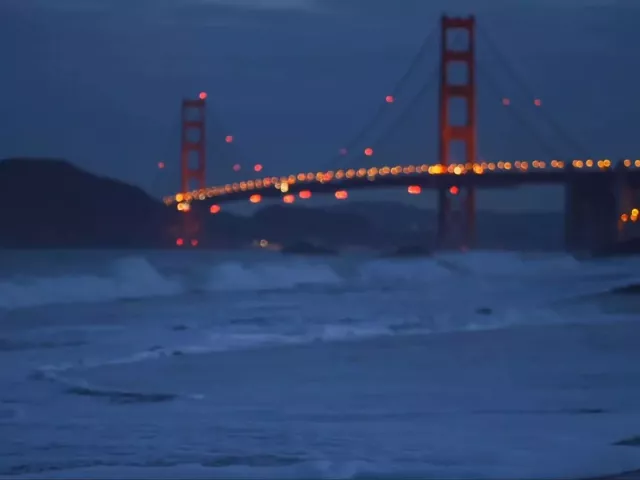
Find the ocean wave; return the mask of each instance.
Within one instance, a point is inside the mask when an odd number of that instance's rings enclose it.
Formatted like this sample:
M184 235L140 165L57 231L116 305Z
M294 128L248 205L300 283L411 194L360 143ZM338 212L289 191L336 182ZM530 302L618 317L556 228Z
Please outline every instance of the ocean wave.
M195 290L212 294L274 291L313 288L351 290L377 288L382 289L405 288L409 286L436 286L445 281L453 288L457 281L463 288L472 281L481 287L483 282L477 278L500 279L511 278L533 282L538 278L542 281L565 282L570 288L565 289L565 296L602 293L639 282L637 258L620 262L581 262L567 255L526 256L522 254L498 252L471 252L466 254L443 254L427 259L371 259L352 264L351 270L337 271L332 265L294 258L248 263L231 261L205 266L204 279L201 273L203 266L196 263L187 264L179 274L170 276L163 273L144 257L125 257L114 261L105 273L10 278L0 281L0 308L8 310L59 304L105 302L181 295Z
M54 276L30 277L0 281L0 308L11 309L70 303L100 302L124 299L135 299L147 297L175 295L185 292L185 288L179 280L168 278L162 275L143 257L126 257L115 261L105 275L81 275L73 274Z
M106 358L84 359L78 362L42 365L31 374L31 378L51 380L73 389L70 393L109 397L113 393L114 398L118 396L118 392L112 392L107 389L85 384L83 380L71 380L64 376L66 372L87 370L95 368L142 363L170 358L221 352L307 345L318 343L334 343L355 342L392 337L408 337L412 336L495 330L520 326L547 324L551 325L563 322L562 318L547 310L541 310L522 312L515 310L508 310L499 314L488 314L480 313L468 316L464 321L446 314L418 317L379 319L373 322L364 318L359 319L349 318L324 324L309 324L303 329L297 329L290 331L263 331L243 332L231 330L199 331L197 343L161 345L127 355ZM172 342L172 337L167 337L168 342Z
M184 399L199 400L204 396L200 394L182 394L167 392L153 392L126 390L100 386L92 384L84 379L72 378L63 375L62 372L69 369L62 368L45 368L37 370L32 377L35 379L46 380L63 386L66 393L74 395L102 399L114 404L157 403L172 401L182 398Z
M218 458L200 462L186 462L163 460L129 463L119 463L112 461L84 461L19 465L0 475L0 479L73 479L126 478L132 480L153 478L165 480L191 479L297 479L301 478L343 480L395 480L411 478L452 478L467 480L482 478L486 480L523 477L522 468L514 465L494 466L490 472L479 474L479 467L450 464L446 462L428 461L417 465L413 463L391 465L385 462L374 463L360 460L336 461L322 459L314 460L285 456L261 454ZM626 470L621 472L619 463L606 458L598 468L575 467L562 469L561 473L543 462L526 475L542 479L584 479L589 478L629 480L638 478L638 471L633 469L637 462L623 462Z
M211 267L204 289L212 291L250 291L290 289L302 286L325 285L337 285L342 283L343 279L328 265L311 263L300 260L292 262L282 263L259 263L251 265L245 265L238 262L228 262Z

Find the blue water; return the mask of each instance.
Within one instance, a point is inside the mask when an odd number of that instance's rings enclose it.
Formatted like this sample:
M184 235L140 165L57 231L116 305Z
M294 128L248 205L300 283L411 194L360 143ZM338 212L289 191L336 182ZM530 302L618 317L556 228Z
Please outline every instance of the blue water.
M640 259L580 262L566 256L486 252L444 255L424 260L383 260L363 255L332 259L283 257L276 253L230 254L195 252L99 252L3 253L0 286L0 478L506 478L584 478L640 468L640 448L614 444L640 434L640 298L607 294L614 287L640 282Z

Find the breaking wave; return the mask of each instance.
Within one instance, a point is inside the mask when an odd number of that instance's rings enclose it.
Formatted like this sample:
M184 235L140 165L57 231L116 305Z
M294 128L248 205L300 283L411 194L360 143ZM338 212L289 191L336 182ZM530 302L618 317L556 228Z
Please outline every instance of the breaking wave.
M515 253L475 252L467 254L452 254L423 259L371 259L358 264L352 272L338 272L329 263L315 263L291 257L278 262L259 262L248 264L232 261L214 264L206 268L205 279L199 279L195 290L213 293L222 292L237 292L293 289L306 286L337 288L348 282L349 286L365 285L394 286L405 284L430 284L455 276L468 280L477 277L503 277L532 278L552 275L555 280L560 281L580 279L579 288L574 292L582 295L599 293L640 282L639 261L611 262L581 262L567 255L529 256ZM185 271L175 275L164 274L146 258L133 256L119 259L110 264L106 273L11 277L0 280L0 309L15 309L59 304L104 302L180 295L194 289L194 272Z

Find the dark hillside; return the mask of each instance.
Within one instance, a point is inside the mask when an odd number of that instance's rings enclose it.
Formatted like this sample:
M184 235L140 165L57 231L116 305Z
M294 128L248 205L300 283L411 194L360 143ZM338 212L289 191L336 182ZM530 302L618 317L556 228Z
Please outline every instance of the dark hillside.
M170 222L171 212L159 201L152 198L139 188L112 179L96 176L80 169L63 160L49 159L16 158L0 161L0 246L18 248L67 248L90 247L132 248L144 246L161 246L169 241L166 227Z

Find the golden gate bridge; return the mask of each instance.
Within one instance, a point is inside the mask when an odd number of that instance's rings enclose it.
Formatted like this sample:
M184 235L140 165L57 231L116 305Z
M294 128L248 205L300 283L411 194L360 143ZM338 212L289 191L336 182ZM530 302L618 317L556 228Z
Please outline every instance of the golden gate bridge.
M195 99L183 99L181 121L180 192L164 197L164 202L185 214L183 233L175 242L180 246L191 236L190 245L197 245L198 225L191 213L194 202L205 202L211 215L219 213L224 202L247 201L256 204L267 198L280 198L286 204L311 198L315 194L331 194L338 200L347 200L350 190L377 187L404 187L409 194L418 195L425 189L435 189L438 200L437 244L440 248L459 247L472 248L475 242L476 190L481 189L512 187L524 185L555 184L565 186L565 237L568 250L606 248L621 240L627 223L637 222L640 215L635 203L640 184L640 159L594 159L552 118L547 118L549 124L568 142L582 152L581 158L554 158L554 149L538 136L539 141L550 155L549 159L505 161L492 162L481 160L478 153L477 112L477 90L476 33L479 29L475 17L452 17L444 15L440 22L440 59L438 68L417 94L422 95L435 84L439 85L438 158L434 163L421 163L349 167L345 162L385 112L385 108L396 101L395 95L412 72L431 39L429 35L405 74L368 124L332 159L330 168L292 173L286 175L258 177L219 185L206 185L206 141L205 128L207 95L204 91ZM454 122L451 105L453 98L464 102L464 121ZM464 159L453 162L451 145L455 142L464 143ZM361 158L372 160L377 156L375 144L359 149ZM455 48L452 35L461 32L466 34L465 47ZM450 67L455 64L464 68L463 81L453 78ZM501 97L503 107L512 107L511 98ZM525 84L514 71L510 70L512 77L520 84ZM542 107L542 100L531 96L536 107ZM233 136L225 135L225 143L233 143ZM516 116L518 122L530 126L521 116ZM261 172L264 166L256 164L253 171ZM240 165L236 163L233 170L240 171ZM495 93L501 93L494 83Z

